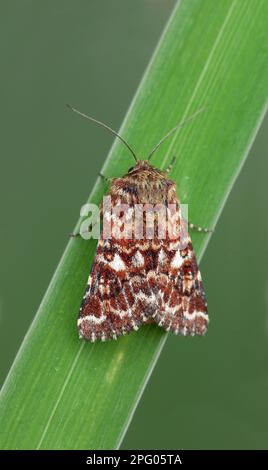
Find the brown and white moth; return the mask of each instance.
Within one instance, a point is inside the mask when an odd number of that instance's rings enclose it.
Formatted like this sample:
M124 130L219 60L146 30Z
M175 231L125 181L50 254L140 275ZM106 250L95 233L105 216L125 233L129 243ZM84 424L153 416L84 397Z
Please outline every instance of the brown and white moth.
M103 219L110 217L113 231L109 238L105 238L102 230L78 318L79 337L90 341L115 339L134 330L138 330L142 324L154 322L166 330L180 335L202 335L206 332L208 323L207 304L200 273L188 231L181 230L183 226L180 203L176 193L176 184L166 176L170 169L165 172L153 167L149 161L152 155L165 139L186 121L173 129L156 145L146 160L138 160L134 152L125 140L109 127L71 107L75 112L107 128L125 144L134 156L136 163L123 177L112 179L109 194L112 207L127 205L127 213L112 217L103 210ZM172 229L167 225L160 237L156 227L155 213L151 219L151 225L144 236L143 227L138 227L142 232L143 237L115 236L119 232L128 233L133 230L133 216L135 208L142 206L146 208L139 223L148 222L146 209L157 206L176 208L171 220L174 225Z

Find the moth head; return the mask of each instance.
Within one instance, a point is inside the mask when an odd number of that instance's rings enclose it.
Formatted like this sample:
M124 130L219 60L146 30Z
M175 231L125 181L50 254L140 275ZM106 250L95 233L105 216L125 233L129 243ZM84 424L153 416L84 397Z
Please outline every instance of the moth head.
M129 168L128 173L129 174L133 173L140 170L148 169L152 169L152 167L148 161L146 160L138 160L136 164L136 165L133 166Z

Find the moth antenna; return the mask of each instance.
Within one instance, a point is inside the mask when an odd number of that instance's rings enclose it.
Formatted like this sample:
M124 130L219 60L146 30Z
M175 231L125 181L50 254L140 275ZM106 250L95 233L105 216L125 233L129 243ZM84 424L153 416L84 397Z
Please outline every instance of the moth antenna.
M159 141L157 145L152 149L147 158L148 162L150 160L152 156L159 147L163 144L166 139L170 137L175 131L181 127L185 126L184 125L192 120L198 115L206 108L204 107L197 111L192 115L188 118L186 119L182 122L178 124L173 128Z
M128 143L115 131L107 125L104 123L92 117L81 112L75 108L68 104L66 106L74 112L83 117L89 120L106 129L121 140L131 153L137 163L138 159L135 153Z

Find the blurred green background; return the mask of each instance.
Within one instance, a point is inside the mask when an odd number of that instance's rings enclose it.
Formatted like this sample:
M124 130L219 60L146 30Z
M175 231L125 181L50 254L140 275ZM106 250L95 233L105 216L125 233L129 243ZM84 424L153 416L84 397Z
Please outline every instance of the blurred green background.
M1 92L1 161L0 184L1 191L0 336L0 378L3 382L46 289L78 216L80 207L86 200L112 142L110 135L70 113L64 105L67 101L118 129L176 0L57 0L15 0L0 2ZM209 303L211 323L206 341L201 340L198 362L193 354L192 339L173 337L169 338L133 419L122 446L129 449L216 448L267 448L268 440L268 351L267 344L268 322L268 274L267 161L268 123L266 119L226 206L201 265ZM142 141L139 150L142 155Z

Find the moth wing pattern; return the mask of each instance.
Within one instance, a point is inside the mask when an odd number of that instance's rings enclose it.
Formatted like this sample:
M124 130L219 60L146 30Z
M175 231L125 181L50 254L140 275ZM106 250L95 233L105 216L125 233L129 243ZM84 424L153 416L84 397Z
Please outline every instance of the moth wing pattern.
M88 281L85 294L79 311L78 324L79 336L90 341L114 339L139 328L142 324L147 322L156 308L156 298L152 293L147 278L147 265L151 264L148 248L143 242L139 243L135 240L125 239L118 240L113 237L105 240L102 234L98 244L96 254ZM131 220L123 225L132 224Z
M181 231L182 221L180 203L177 197L175 183L167 179L165 173L153 167L146 161L138 161L135 167L131 168L128 173L121 178L113 179L109 192L112 208L124 203L129 207L122 221L120 215L114 218L109 212L103 211L103 220L110 217L112 228L117 234L107 238L102 231L84 297L79 311L78 328L80 337L89 341L113 339L137 329L144 323L154 322L168 331L184 335L203 335L206 331L208 322L207 305L200 273L190 238L188 232ZM134 207L141 204L147 206L159 204L166 207L173 205L172 231L167 230L165 238L155 235L138 239L134 236L117 237L122 230L124 234L133 233L133 215ZM179 230L179 235L171 236L174 227ZM153 231L155 234L155 221L153 221Z
M208 323L207 304L200 272L197 263L190 236L186 248L180 249L174 242L164 243L160 257L166 259L166 263L160 263L160 267L158 275L155 281L157 286L158 294L158 308L153 317L155 322L167 331L171 331L175 334L188 335L202 335L206 333Z

